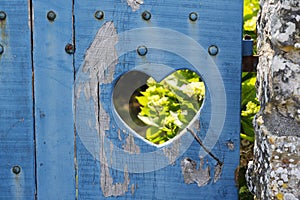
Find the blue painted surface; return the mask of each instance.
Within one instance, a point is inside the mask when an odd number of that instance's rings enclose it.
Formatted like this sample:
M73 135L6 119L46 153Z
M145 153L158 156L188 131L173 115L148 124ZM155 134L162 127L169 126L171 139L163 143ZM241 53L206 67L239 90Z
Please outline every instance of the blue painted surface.
M34 16L33 45L34 99L33 101L30 29L28 22L28 1L23 0L5 1L0 2L0 10L7 12L7 19L0 23L0 43L5 49L0 59L0 199L35 199L35 193L38 199L76 199L76 186L78 190L78 199L223 199L238 199L234 179L234 171L239 163L240 99L242 28L242 0L213 0L204 2L183 0L176 2L169 0L163 1L145 0L141 8L134 12L123 0L108 1L76 0L60 1L45 1L33 0ZM118 118L112 104L112 94L114 85L123 74L143 64L159 63L175 70L185 68L196 70L190 61L199 59L203 56L200 73L205 81L210 82L218 77L208 77L210 69L205 69L204 63L214 62L218 68L226 93L225 99L217 99L218 83L209 85L204 106L201 111L200 120L201 131L197 131L197 135L202 139L209 134L211 116L215 105L219 106L226 101L226 109L224 127L218 140L211 152L223 161L224 165L220 179L215 183L211 180L208 185L198 187L196 183L185 184L181 168L181 161L187 157L197 162L198 169L203 148L187 133L181 137L181 141L190 141L191 145L181 153L171 165L163 153L137 161L135 155L116 150L122 150L130 131ZM118 44L126 43L129 45L119 45L119 52L145 37L143 44L147 44L149 37L158 43L151 47L146 57L141 58L134 50L119 56L111 83L100 83L99 88L99 100L103 107L103 111L110 115L109 130L105 131L107 139L105 144L101 146L98 136L88 138L97 147L92 153L80 135L84 124L77 124L75 113L86 113L87 123L92 125L83 131L95 133L95 118L90 118L90 114L96 108L79 104L85 100L90 103L90 99L74 97L74 83L82 73L81 69L86 53L99 29L108 21L113 21L118 34L136 28L158 27L179 32L193 39L205 49L201 52L195 51L190 43L174 38L167 34L155 39L156 35L146 34L137 36L126 41L121 36ZM128 170L129 184L122 188L125 194L106 197L101 186L101 176L105 175L103 166L99 160L99 147L103 148L107 158L108 172L112 179L112 184L124 183L125 179L124 171ZM158 152L172 144L158 148L147 143L142 139L133 134L135 142L139 147L142 155L152 152ZM215 161L206 154L204 167L211 166L210 172L213 180ZM76 42L76 51L75 56L65 53L65 44ZM217 45L220 52L215 56L210 56L206 51L210 45ZM140 16L145 9L152 13L151 20L146 22ZM56 13L56 19L51 23L47 18L47 13L51 9ZM94 14L98 9L104 11L104 19L100 20L95 19ZM198 20L192 23L188 18L190 12L198 12ZM21 173L17 175L12 172L12 167L17 165L21 166ZM165 42L164 47L171 50L154 48ZM228 149L228 142L234 143L234 149ZM207 144L216 138L207 138ZM75 124L78 132L75 137ZM120 139L117 133L121 130ZM153 167L157 170L146 170ZM118 165L120 169L112 168ZM75 176L77 172L78 182Z
M34 199L35 189L34 151L33 113L32 82L31 49L30 28L28 22L28 0L2 0L0 3L0 10L6 12L6 19L0 22L0 43L3 47L4 51L0 57L0 199ZM19 166L21 170L19 174L13 173L12 168L15 166Z
M145 0L140 9L134 12L127 5L125 1L93 1L75 0L75 37L77 48L75 59L75 68L79 76L84 57L98 30L108 21L113 21L118 34L131 29L145 27L158 27L171 29L187 35L196 41L206 50L211 44L219 47L219 54L215 56L205 55L214 61L218 67L221 76L223 80L226 93L226 113L224 127L217 143L211 151L225 163L220 179L215 183L211 182L206 186L198 187L196 183L190 184L185 184L181 170L180 161L187 157L197 161L199 168L199 152L204 152L196 141L172 164L154 171L142 173L129 173L130 182L124 195L116 197L111 196L106 199L231 199L238 199L234 176L234 172L239 163L240 99L242 28L242 0L215 0L203 2L177 1L150 1ZM110 83L100 85L100 100L104 107L105 112L110 113L110 129L104 133L111 143L105 143L104 148L108 150L114 145L113 149L118 148L122 149L125 139L129 135L123 134L121 142L117 136L118 129L129 131L113 116L113 107L111 101L111 97L114 85L120 76L139 65L151 62L164 64L176 69L183 67L193 69L191 65L183 58L173 53L174 49L167 52L162 49L151 49L144 60L133 51L119 57L119 62L114 73L114 80ZM101 186L101 164L97 155L90 151L82 139L78 135L77 140L78 182L78 199L100 199L105 198ZM201 111L201 131L196 132L200 138L204 138L209 128L212 106L211 102L216 91L208 91L205 104ZM148 165L159 166L167 158L163 156L150 161L146 159L141 163L136 163L133 159L129 164L133 166L143 166L147 169ZM124 172L109 167L109 171L114 183L124 183ZM141 149L142 153L155 151L156 147L151 146L135 136L135 142ZM125 157L120 158L118 152L107 155L108 163L121 162L128 163ZM93 16L97 10L104 10L105 16L103 20L96 20ZM216 163L211 157L205 156L206 166L211 166L211 174ZM142 19L141 15L144 10L150 11L153 17L147 22ZM199 21L190 22L188 16L190 12L198 12ZM188 44L178 40L177 48L185 49ZM90 120L89 107L77 108L87 111L86 118ZM234 150L228 149L228 142L233 142ZM190 52L192 58L202 54L195 52ZM144 35L146 43L148 37L155 37L155 35ZM166 35L162 38L167 41L170 36ZM221 106L224 99L217 99ZM137 34L137 40L144 37ZM87 131L95 131L91 126ZM207 80L215 77L203 77ZM98 141L96 137L89 140ZM211 86L212 90L219 89ZM129 40L128 43L135 42Z
M73 100L73 84L74 80L73 59L73 55L70 55L65 52L65 45L72 42L73 35L72 14L72 1L45 1L33 0L34 16L34 31L33 35L34 51L34 69L35 97L36 143L37 189L37 195L39 199L59 199L63 200L70 199L75 199L74 137ZM47 13L52 10L56 13L56 19L52 22L47 19Z
M242 45L242 55L245 56L252 56L253 54L253 43L254 43L253 39L249 39L247 40L243 40Z

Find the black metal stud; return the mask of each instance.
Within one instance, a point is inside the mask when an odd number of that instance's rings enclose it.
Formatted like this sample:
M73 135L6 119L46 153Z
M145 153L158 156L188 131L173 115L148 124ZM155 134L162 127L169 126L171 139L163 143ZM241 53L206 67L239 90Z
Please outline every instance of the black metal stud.
M21 170L21 167L19 166L13 166L12 168L12 172L17 175L20 174Z
M208 49L208 53L212 56L216 56L217 55L219 51L217 46L215 45L211 45Z
M4 52L4 48L0 43L0 54L1 56Z
M66 53L70 54L74 54L75 52L75 48L73 44L68 43L65 47L65 49Z
M198 18L198 14L195 12L191 12L189 15L189 19L192 21L196 21Z
M148 50L146 46L142 45L137 48L137 53L141 56L145 56L147 54Z
M54 21L56 17L56 13L54 11L50 11L47 13L47 17L49 21L53 22Z
M5 20L6 18L6 13L4 11L0 11L0 20Z
M99 10L95 12L94 17L98 20L102 20L104 17L104 12L100 10Z
M146 12L145 10L142 14L142 18L147 21L151 19L151 13L150 12L146 10Z

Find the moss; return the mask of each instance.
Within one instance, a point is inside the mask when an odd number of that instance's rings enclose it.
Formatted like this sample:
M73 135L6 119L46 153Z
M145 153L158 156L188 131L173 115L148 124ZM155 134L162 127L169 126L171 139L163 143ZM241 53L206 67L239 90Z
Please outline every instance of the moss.
M239 200L253 200L254 198L254 197L250 191L248 190L247 186L242 186L239 191Z

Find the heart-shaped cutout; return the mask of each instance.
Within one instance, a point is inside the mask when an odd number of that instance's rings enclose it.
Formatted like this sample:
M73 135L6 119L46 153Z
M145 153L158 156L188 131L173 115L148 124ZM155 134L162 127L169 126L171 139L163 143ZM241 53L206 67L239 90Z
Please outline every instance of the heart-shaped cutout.
M156 82L155 79L140 71L131 71L123 75L116 84L113 94L113 101L116 111L125 123L141 136L147 140L155 144L162 144L178 135L190 122L201 108L205 95L205 86L200 77L197 73L186 69L176 71L166 77L161 82Z

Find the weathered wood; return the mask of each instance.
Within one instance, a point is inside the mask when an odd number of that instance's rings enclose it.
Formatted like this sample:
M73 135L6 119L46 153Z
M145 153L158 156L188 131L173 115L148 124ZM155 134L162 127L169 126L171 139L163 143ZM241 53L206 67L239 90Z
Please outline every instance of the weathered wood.
M0 5L1 16L0 23L0 43L1 47L0 60L0 199L34 199L35 193L34 147L33 110L31 52L31 44L30 27L28 23L29 18L28 7L29 9L28 0L1 0ZM7 17L4 19L5 13Z
M245 72L256 72L257 70L257 66L259 58L257 55L254 55L250 56L243 56L242 65L242 71Z
M242 2L237 0L196 2L184 1L146 1L138 6L128 7L135 1L104 1L100 2L92 1L76 0L74 13L76 17L75 24L76 53L75 58L76 75L75 92L76 129L78 134L77 140L78 182L78 199L94 199L109 197L121 199L237 199L237 191L234 180L234 171L239 162L240 103L241 53ZM111 98L114 85L123 74L134 69L142 70L138 66L151 63L157 63L169 66L174 70L185 68L196 70L193 65L199 66L200 72L207 84L208 90L205 103L201 111L201 117L194 121L190 128L210 147L210 151L223 162L223 170L211 156L205 156L202 161L198 156L206 154L190 133L186 133L168 145L157 147L150 144L133 133L118 117L115 113ZM217 91L222 92L222 88L218 87L219 81L218 74L211 76L207 75L214 70L208 63L216 63L227 95L222 99ZM136 52L136 48L140 45L149 46L147 56L141 57ZM221 135L217 133L222 121L210 121L212 114L225 119ZM210 45L216 45L219 49L217 56L210 56L207 51ZM146 9L151 13L151 19L147 21L142 19L141 15ZM93 14L98 10L104 12L104 19L96 19ZM192 11L198 13L198 20L194 21L189 20L189 15ZM145 72L152 74L153 70L161 70L150 64L151 70L143 68ZM186 38L191 38L203 47L197 50L192 41ZM129 32L121 33L132 29L133 35ZM222 113L224 107L228 112ZM135 28L144 28L146 29L133 30ZM160 31L157 27L165 29ZM215 125L210 127L210 122ZM171 30L179 32L167 32ZM218 140L215 145L214 140ZM188 142L192 142L190 147Z
M69 43L73 44L72 0L64 1L45 1L33 0L33 6L34 16L33 39L34 49L33 53L34 67L34 73L36 137L37 195L39 199L75 199L75 175L74 152L74 129L73 106L73 85L74 79L73 56L66 53L65 46ZM52 10L57 16L51 15L47 19L47 13Z
M0 43L5 48L0 58L0 106L0 137L1 158L6 162L0 162L0 198L7 199L95 199L109 198L120 199L237 199L237 191L234 180L234 170L238 165L239 155L240 107L242 2L238 0L214 0L205 2L175 1L157 1L151 0L143 2L138 0L116 1L87 1L81 0L57 1L32 0L33 24L29 23L28 1L6 1L0 5L7 14L7 18L0 22L1 38ZM199 72L205 82L207 89L205 102L203 107L180 136L161 146L151 144L132 131L122 120L115 110L112 100L113 89L118 79L130 70L137 70L160 80L172 72L184 68ZM145 56L137 55L136 48L143 44L149 49ZM68 44L76 43L77 49L75 58L73 54L73 46ZM33 34L33 39L31 44L31 29ZM194 138L200 141L201 147ZM32 88L32 74L34 83Z

